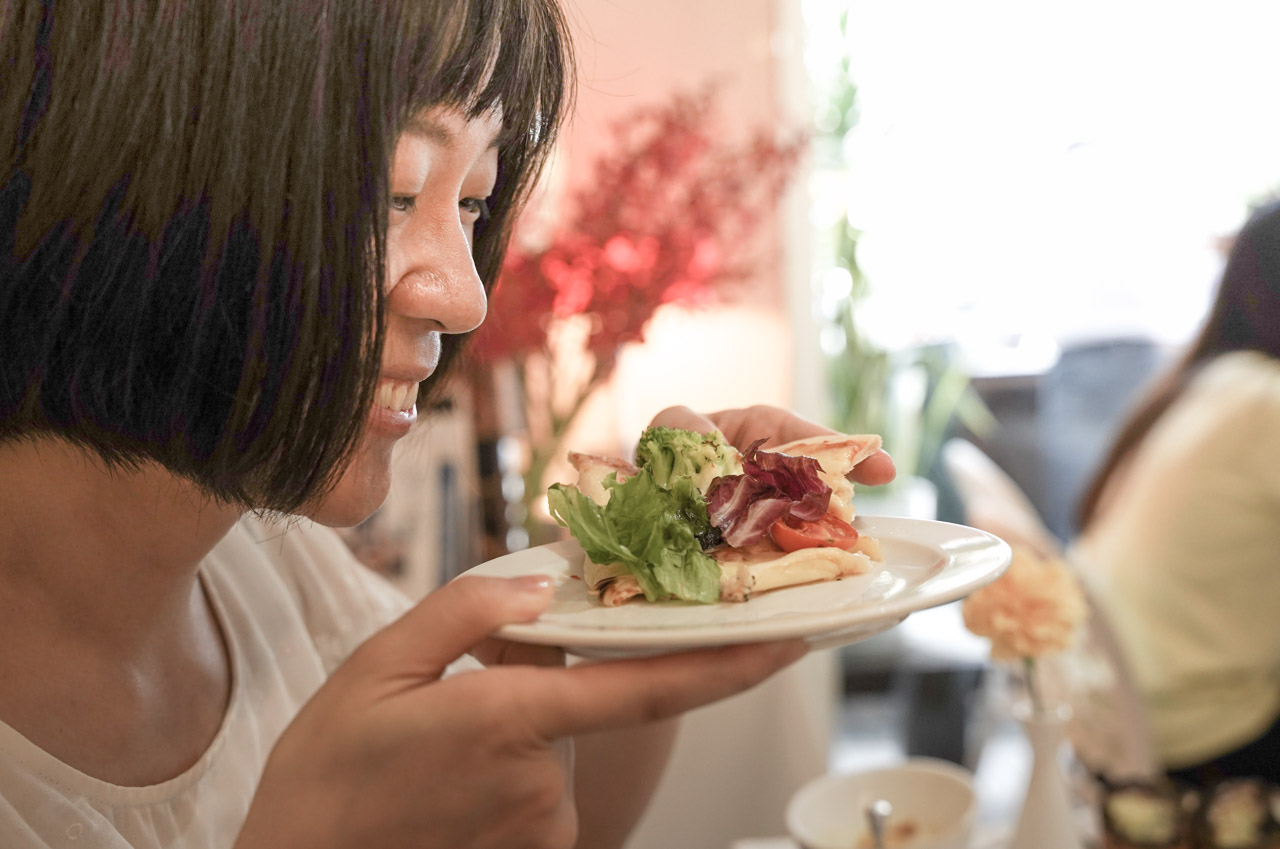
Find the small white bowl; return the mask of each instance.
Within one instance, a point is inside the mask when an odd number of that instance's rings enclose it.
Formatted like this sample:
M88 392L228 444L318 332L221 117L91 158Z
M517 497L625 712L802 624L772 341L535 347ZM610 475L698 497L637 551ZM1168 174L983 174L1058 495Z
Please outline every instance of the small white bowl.
M965 849L968 845L977 809L972 772L950 762L931 758L909 758L900 764L848 774L827 774L812 780L799 789L787 805L786 818L789 835L805 849L861 849L871 845L865 810L875 799L886 799L894 808L888 823L887 849ZM911 838L893 837L895 824L915 829Z

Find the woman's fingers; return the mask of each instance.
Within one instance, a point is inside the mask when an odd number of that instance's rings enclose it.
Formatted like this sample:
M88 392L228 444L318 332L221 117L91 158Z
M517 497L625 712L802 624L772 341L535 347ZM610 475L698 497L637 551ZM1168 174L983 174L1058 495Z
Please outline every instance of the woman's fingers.
M675 406L666 408L658 413L651 422L652 426L673 428L694 431L700 433L707 433L718 430L717 426L708 416L698 413L686 406Z
M579 664L570 668L557 668L562 656L558 649L520 645L491 638L504 624L531 621L545 608L552 594L542 579L458 578L433 592L396 622L366 642L334 678L344 678L350 685L359 680L393 682L395 691L411 688L424 695L435 691L435 682L449 665L464 653L475 652L483 661L500 664L484 672L449 679L465 689L475 688L479 702L492 709L504 703L512 721L519 721L545 741L582 733L619 728L671 717L748 689L806 654L809 646L801 640L721 647L655 657Z
M544 576L527 576L509 579L471 576L456 579L431 593L395 622L366 642L352 659L364 670L370 663L402 680L406 677L430 680L440 677L449 664L486 642L494 632L506 625L533 621L545 610L553 595L552 581Z
M772 643L731 646L648 658L583 664L559 671L537 670L527 677L526 719L544 740L630 726L667 718L744 691L802 657L809 649L801 639Z
M490 638L482 641L470 650L470 654L485 666L514 665L557 667L565 665L565 654L563 650L552 646L518 643L496 638Z
M720 431L731 444L743 448L756 439L763 437L767 439L766 446L808 437L832 434L832 430L819 425L782 408L764 405L701 414L685 406L668 407L654 417L652 424L701 432Z
M879 450L863 459L848 476L857 483L872 486L887 484L894 480L896 473L896 467L891 458L885 451Z
M765 405L721 411L704 415L682 406L670 407L660 412L653 420L654 425L706 432L718 429L731 444L743 449L757 438L766 437L765 447L816 436L831 435L834 431L784 409ZM855 482L871 486L887 484L896 476L896 468L889 454L881 450L863 460L850 475Z
M835 431L785 409L767 405L756 405L745 408L726 410L708 414L732 443L742 448L751 442L762 437L767 439L765 447L818 436L833 435Z

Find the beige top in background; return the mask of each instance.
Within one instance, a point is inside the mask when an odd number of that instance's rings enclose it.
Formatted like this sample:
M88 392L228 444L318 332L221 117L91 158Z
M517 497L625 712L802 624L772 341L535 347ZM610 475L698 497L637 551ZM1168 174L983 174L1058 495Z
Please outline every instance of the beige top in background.
M1280 712L1280 424L1280 363L1257 353L1241 352L1223 356L1205 368L1153 429L1109 494L1104 509L1072 552L1109 614L1146 699L1157 748L1167 766L1191 765L1231 750L1262 734Z

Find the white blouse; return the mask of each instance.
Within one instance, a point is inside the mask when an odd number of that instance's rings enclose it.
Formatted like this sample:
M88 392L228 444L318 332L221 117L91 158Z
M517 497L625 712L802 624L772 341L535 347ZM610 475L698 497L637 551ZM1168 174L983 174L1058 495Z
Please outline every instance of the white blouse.
M5 724L0 722L0 845L8 849L87 847L98 849L226 849L234 843L272 746L306 700L357 645L410 607L410 601L392 586L359 564L335 533L303 519L277 525L246 516L209 554L200 572L226 640L232 668L232 694L220 730L204 755L188 771L157 785L138 787L117 786L91 777L59 761Z

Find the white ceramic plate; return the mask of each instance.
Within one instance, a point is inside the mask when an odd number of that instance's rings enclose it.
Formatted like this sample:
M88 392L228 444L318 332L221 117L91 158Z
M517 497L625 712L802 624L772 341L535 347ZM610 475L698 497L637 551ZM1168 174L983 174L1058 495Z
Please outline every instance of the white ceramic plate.
M556 592L550 608L534 623L503 627L498 635L516 642L561 646L573 654L586 657L615 657L653 655L691 648L802 637L816 648L828 648L862 640L898 624L910 613L954 601L997 578L1011 562L1011 549L996 536L968 527L944 522L884 517L858 517L853 524L860 532L880 539L884 561L864 575L765 592L745 602L705 605L680 602L633 602L608 609L587 593L582 577L584 554L572 539L504 555L471 569L467 574L509 577L532 574L550 575L556 582Z

